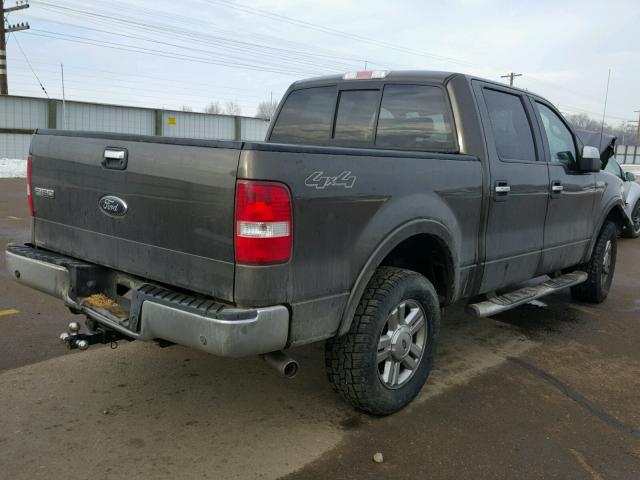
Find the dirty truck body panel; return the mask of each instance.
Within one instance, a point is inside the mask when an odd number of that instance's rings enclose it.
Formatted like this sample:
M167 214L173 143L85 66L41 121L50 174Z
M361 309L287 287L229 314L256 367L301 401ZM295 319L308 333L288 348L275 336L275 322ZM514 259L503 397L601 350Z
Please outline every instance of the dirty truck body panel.
M72 256L145 278L168 283L223 300L232 301L234 269L233 238L233 208L236 170L241 146L232 142L184 142L180 144L159 143L155 137L144 139L123 135L80 134L51 130L35 135L31 146L33 186L43 186L54 191L54 198L34 195L36 214L34 221L33 239L36 246ZM107 215L98 208L100 200L105 195L115 196L125 201L128 209L124 216ZM111 170L103 167L105 148L127 152L126 170Z
M574 167L582 147L551 104L527 92L463 75L438 72L392 72L382 79L346 80L339 76L295 82L284 96L264 143L219 142L59 131L37 131L32 144L32 186L55 192L50 196L35 196L33 246L129 275L139 282L220 302L213 316L220 325L235 318L255 322L262 315L283 331L267 345L293 346L346 333L365 287L380 264L407 266L413 260L397 252L410 252L430 262L424 273L432 281L442 304L503 288L534 277L568 269L589 260L596 235L610 211L620 206L619 182L607 173L580 172ZM251 264L235 261L237 182L248 181L284 184L291 197L291 257L278 264ZM124 202L126 212L115 217L102 209L104 196ZM108 151L125 152L126 169L117 163L103 164ZM427 118L410 110L412 103L431 102ZM318 115L295 120L315 102ZM195 333L186 343L193 347L208 339ZM264 343L257 342L253 353L264 353ZM245 330L239 329L232 338L242 340ZM64 300L77 306L77 299ZM402 116L404 124L393 123Z

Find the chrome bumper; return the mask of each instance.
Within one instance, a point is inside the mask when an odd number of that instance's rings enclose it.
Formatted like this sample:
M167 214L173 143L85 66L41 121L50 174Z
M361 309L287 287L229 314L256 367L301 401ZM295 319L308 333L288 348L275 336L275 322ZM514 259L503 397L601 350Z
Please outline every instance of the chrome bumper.
M221 305L215 312L208 311L203 314L180 305L143 295L136 329L130 329L113 319L85 305L69 295L73 291L72 278L69 269L64 266L64 261L48 262L44 254L38 254L36 259L29 256L32 252L43 252L32 247L20 245L9 245L5 253L7 269L16 281L25 285L63 300L66 305L84 313L95 321L135 339L144 340L160 339L201 350L215 355L235 357L266 353L283 349L286 345L289 327L289 311L284 305L244 309ZM154 289L151 285L138 281L139 286L144 290ZM56 254L52 254L58 260L66 258ZM139 291L133 286L134 296Z

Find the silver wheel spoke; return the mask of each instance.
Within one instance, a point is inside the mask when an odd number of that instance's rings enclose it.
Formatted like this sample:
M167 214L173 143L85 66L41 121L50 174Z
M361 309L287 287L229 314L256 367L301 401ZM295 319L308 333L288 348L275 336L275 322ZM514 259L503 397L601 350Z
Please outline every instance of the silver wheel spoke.
M398 384L400 371L400 362L398 361L393 361L391 365L390 378L389 382L391 386L394 386Z
M377 361L377 365L384 361L391 356L391 337L385 334L380 340L378 346Z
M410 353L415 357L419 358L422 353L422 348L416 344L415 343L411 345L410 349Z
M377 364L379 364L384 361L388 359L390 357L391 353L389 350L382 350L384 351L379 351L377 355Z
M414 309L407 318L407 324L409 325L411 334L415 334L424 324L424 317L420 309Z
M406 304L407 303L403 302L398 306L397 312L398 311L397 317L398 323L400 326L404 323L406 315Z
M399 317L399 307L398 307L392 311L388 318L388 331L391 332L396 331L399 325L398 319Z
M390 380L390 376L392 364L394 363L393 360L389 359L385 362L383 372L381 375L383 381L387 384L389 384Z
M417 366L418 362L418 360L412 357L410 356L412 355L408 355L402 359L402 364L407 368L411 370L415 370Z

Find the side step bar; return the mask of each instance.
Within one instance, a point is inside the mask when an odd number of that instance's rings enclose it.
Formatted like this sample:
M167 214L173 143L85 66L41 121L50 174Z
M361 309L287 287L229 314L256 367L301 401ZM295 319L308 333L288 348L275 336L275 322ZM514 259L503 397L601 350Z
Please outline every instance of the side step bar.
M586 281L588 277L587 273L580 271L575 271L546 281L536 286L525 287L481 302L467 305L466 311L477 318L491 316L511 309L527 303L533 300L572 286L577 285Z

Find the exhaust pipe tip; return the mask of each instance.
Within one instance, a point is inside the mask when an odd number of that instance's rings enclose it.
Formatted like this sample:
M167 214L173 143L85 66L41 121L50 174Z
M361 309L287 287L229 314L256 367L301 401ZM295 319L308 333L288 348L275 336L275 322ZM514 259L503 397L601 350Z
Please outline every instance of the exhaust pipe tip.
M298 362L292 359L284 365L283 371L283 375L288 378L294 378L297 374L299 367L299 366Z
M287 378L294 378L297 374L299 369L299 365L297 361L282 351L277 351L261 355L264 361L282 375Z

